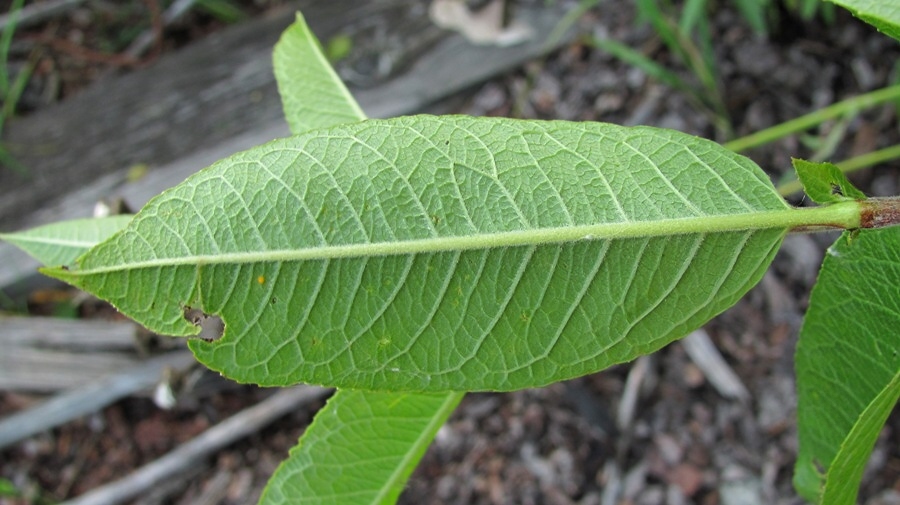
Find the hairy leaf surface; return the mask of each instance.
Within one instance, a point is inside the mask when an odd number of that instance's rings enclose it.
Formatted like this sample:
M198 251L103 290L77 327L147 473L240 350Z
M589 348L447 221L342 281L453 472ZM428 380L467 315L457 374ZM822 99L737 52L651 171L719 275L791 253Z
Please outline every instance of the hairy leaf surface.
M862 230L855 236L848 231L829 249L810 299L795 358L797 375L799 452L794 481L798 491L809 500L838 505L855 503L862 473L880 430L900 396L900 334L897 330L900 325L900 227L875 230Z
M267 384L307 382L373 390L503 390L530 387L589 373L655 350L694 329L735 302L762 275L795 215L753 163L710 142L673 131L595 123L548 122L482 118L417 116L334 127L272 142L225 159L151 201L123 232L89 252L76 267L51 273L107 299L155 332L190 336L196 329L181 316L187 306L223 317L227 333L217 343L191 342L195 354L209 366L239 380Z

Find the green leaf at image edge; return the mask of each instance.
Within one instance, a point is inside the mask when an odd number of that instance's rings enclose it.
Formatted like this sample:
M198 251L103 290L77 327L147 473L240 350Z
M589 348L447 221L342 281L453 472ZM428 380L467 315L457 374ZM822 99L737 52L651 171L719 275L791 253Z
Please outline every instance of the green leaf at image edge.
M822 504L844 504L851 505L855 503L859 490L861 478L880 432L900 397L900 370L862 413L846 438L827 473L821 501Z
M897 40L900 40L900 4L895 0L828 0L849 10L857 17L874 26L883 33Z
M832 505L854 504L863 469L882 425L896 402L898 393L897 376L900 369L900 301L896 293L900 281L900 227L875 230L863 230L856 234L847 232L829 249L810 300L795 358L797 376L799 453L793 481L799 493L809 500Z
M437 432L462 398L462 392L438 395L366 392L341 390L320 411L298 444L276 471L266 488L260 503L276 505L295 503L302 497L308 501L323 504L393 504L404 488L407 480Z
M0 497L6 497L15 498L20 496L19 492L15 485L9 480L4 478L0 478Z

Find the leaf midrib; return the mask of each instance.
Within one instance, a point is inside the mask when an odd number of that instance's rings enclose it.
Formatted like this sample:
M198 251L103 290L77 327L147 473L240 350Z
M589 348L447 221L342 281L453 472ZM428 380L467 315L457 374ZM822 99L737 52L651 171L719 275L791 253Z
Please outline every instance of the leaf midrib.
M418 452L429 445L434 438L434 435L443 424L461 400L465 393L461 392L449 392L446 396L440 407L434 410L430 420L427 424L419 433L389 477L380 488L377 496L373 499L372 503L384 503L391 490L402 485L408 478L405 473L411 465L416 465Z
M285 249L181 256L72 269L66 274L81 276L147 268L189 265L235 264L321 260L381 256L408 255L522 246L536 246L588 240L661 237L693 233L713 233L769 229L782 229L786 231L796 227L830 226L853 228L859 226L859 202L843 202L832 206L799 209L791 208L730 215L704 216L637 222L625 222L553 227L492 233L383 242L362 243Z
M80 248L87 249L95 245L98 242L89 240L67 239L48 237L31 237L24 235L13 236L8 234L0 234L0 240L4 240L15 243L25 244L68 247L73 248Z

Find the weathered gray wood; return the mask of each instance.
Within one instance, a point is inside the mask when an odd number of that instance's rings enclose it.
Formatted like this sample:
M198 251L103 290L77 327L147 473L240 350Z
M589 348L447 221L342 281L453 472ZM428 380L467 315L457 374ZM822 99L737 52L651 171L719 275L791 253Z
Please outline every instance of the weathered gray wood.
M89 353L77 353L13 346L3 347L0 353L0 390L43 392L52 392L74 388L91 381L100 379L109 374L132 366L139 362L136 353L95 352Z
M83 3L86 0L53 0L38 3L34 3L24 6L18 14L8 13L0 15L0 30L4 30L10 23L14 16L16 20L15 28L20 30L43 22Z
M12 170L0 170L0 224L4 229L17 228L23 216L73 190L88 184L99 177L139 163L165 163L201 147L220 142L242 131L243 125L278 119L280 112L277 97L268 74L270 65L263 56L277 40L278 34L291 20L291 14L283 13L277 17L236 26L228 35L216 34L147 68L121 76L113 76L96 83L79 95L34 115L11 121L5 130L5 142L12 155L28 170L25 177ZM209 57L216 53L228 55L228 59Z
M137 325L128 321L80 320L40 317L0 317L0 390L40 392L52 392L72 389L102 378L109 374L139 363L137 335Z
M136 325L129 321L116 321L81 319L64 319L48 317L20 317L0 316L0 349L8 349L14 346L38 348L47 348L85 352L93 350L107 351L136 351Z
M135 366L129 366L116 373L107 375L77 389L57 395L50 400L37 406L4 418L0 422L0 449L8 446L30 436L84 415L94 412L122 398L151 387L160 379L163 369L167 367L178 368L185 368L194 362L193 355L187 351L178 351L153 358Z
M294 20L296 8L302 9L311 25L322 39L330 38L339 29L362 21L369 17L387 15L398 8L398 0L359 2L336 0L325 2L306 0L275 12L266 17L249 21L212 35L143 69L120 76L113 76L95 83L79 95L31 116L11 121L4 130L4 144L10 152L27 170L26 177L12 170L0 170L0 228L18 228L23 216L104 175L120 171L136 164L164 164L203 148L213 146L242 133L282 120L281 106L272 72L271 52L282 31Z
M283 12L271 18L251 22L207 39L146 69L102 83L52 110L10 124L9 144L31 170L31 181L23 181L11 170L0 170L0 229L21 229L58 220L89 216L94 203L101 198L120 196L137 209L151 197L218 159L251 146L288 134L271 70L271 49L281 31L293 18L293 12ZM396 66L399 74L352 92L370 117L389 117L423 110L429 104L516 66L549 50L539 38L514 47L473 46L460 36L453 35L417 48L416 52ZM323 40L343 30L352 32L368 19L411 2L396 0L361 2L344 0L325 2L299 2L310 25ZM6 244L0 244L0 288L5 288L33 273L38 264ZM520 8L516 15L532 25L536 34L548 34L564 15L557 7ZM136 163L150 163L149 173L138 181L127 181L128 167Z

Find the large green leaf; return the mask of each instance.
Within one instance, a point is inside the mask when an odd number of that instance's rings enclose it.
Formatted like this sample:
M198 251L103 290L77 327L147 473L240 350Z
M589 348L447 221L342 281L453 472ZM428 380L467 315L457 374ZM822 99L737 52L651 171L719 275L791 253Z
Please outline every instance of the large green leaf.
M342 391L343 399L333 399L317 414L316 419L270 481L260 502L268 504L303 503L339 504L362 503L394 503L404 487L409 475L435 435L462 397L461 393L439 394L414 394L350 391Z
M262 505L297 502L370 503L393 502L438 430L463 395L459 393L445 393L439 396L416 393L388 393L340 390L336 392L307 429L297 445L271 478L260 501ZM357 104L327 63L316 40L298 12L298 19L283 35L275 49L274 64L286 116L294 133L303 133L306 127L322 128L365 118ZM328 109L314 114L309 111L309 103L329 103ZM305 68L300 74L291 69Z
M854 15L876 27L880 31L900 41L900 2L897 0L829 0L851 11Z
M115 233L124 228L133 216L129 215L117 215L103 218L96 218L78 219L48 224L20 232L10 233L0 233L0 240L4 240L18 247L36 259L41 263L49 266L70 264L79 256L98 243L107 239Z
M683 335L731 305L760 278L788 228L822 221L823 212L789 209L757 166L713 143L673 131L601 124L419 116L333 127L273 142L227 158L151 201L123 232L92 250L70 269L49 272L104 298L156 332L188 336L197 330L181 316L187 305L223 317L227 333L217 343L192 342L192 349L207 365L241 381L283 385L300 381L376 390L502 390L536 386L587 373L648 353ZM859 214L855 201L825 208L830 223L837 213Z
M900 228L894 227L878 230L864 230L856 234L846 232L829 250L812 293L796 354L798 401L799 454L795 474L795 486L806 499L837 505L854 503L863 469L880 430L900 394L898 375L900 371L900 299Z

